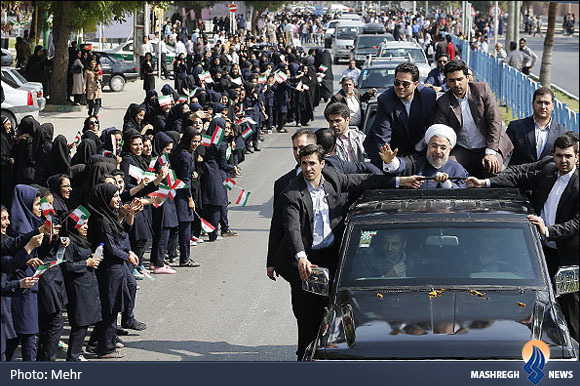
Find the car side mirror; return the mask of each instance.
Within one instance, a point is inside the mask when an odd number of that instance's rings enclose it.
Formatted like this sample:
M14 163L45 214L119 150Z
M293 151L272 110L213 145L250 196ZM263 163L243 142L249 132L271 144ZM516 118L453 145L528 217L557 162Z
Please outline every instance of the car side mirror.
M580 280L579 279L579 265L573 265L569 266L560 267L557 272L554 276L553 279L555 294L556 298L564 294L578 292Z

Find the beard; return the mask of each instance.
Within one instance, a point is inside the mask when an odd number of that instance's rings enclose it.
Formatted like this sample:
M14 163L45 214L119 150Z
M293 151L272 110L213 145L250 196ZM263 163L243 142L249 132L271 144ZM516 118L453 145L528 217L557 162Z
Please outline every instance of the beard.
M449 158L449 155L447 154L440 158L438 157L434 157L428 152L427 151L426 157L428 161L434 168L439 169L444 165L446 164Z

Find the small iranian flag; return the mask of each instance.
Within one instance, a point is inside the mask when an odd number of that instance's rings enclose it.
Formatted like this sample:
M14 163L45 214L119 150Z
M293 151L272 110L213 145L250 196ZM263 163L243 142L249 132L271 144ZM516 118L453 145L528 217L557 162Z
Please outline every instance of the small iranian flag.
M215 227L210 223L206 220L202 218L200 218L201 222L201 226L203 230L207 233L210 233L215 231Z
M166 95L158 98L158 102L161 107L167 105L171 105L173 101L173 99L170 95Z
M243 188L235 204L238 206L246 206L248 199L251 193L252 192L247 191L244 189Z
M113 155L113 153L112 152L107 150L103 150L102 155L105 156Z
M82 134L80 131L76 134L74 142L76 149L80 145L82 138Z
M229 178L228 177L224 183L223 183L225 187L229 190L232 190L236 184L236 183L233 179Z
M244 107L242 102L238 107L238 109L236 113L237 114L242 114L244 110Z
M267 76L265 75L263 75L258 77L258 84L262 84L267 82Z
M213 83L213 80L209 71L205 71L199 75L199 79L204 81L207 83Z
M328 69L328 67L322 64L321 64L318 69L322 71L322 72L326 72Z
M194 97L196 93L199 89L200 88L195 87L194 89L189 92L189 97Z
M234 123L237 124L237 125L247 123L252 124L256 124L256 122L250 117L244 117L244 118L239 120Z
M288 78L288 75L284 72L280 70L278 70L274 75L274 77L277 83L281 83L285 82Z
M116 139L116 138L115 134L111 134L112 152L113 155L116 156L117 156Z
M213 134L211 138L211 143L218 145L223 139L225 132L221 127L217 126L216 127Z
M160 197L164 199L161 203L154 203L153 205L157 208L161 206L164 203L168 196L172 198L174 197L171 194L171 190L167 185L161 184L160 183L158 190L148 195L155 197Z
M130 176L136 179L138 184L139 183L140 183L144 176L144 171L142 170L138 167L133 165L129 165L129 169L128 171Z
M202 135L202 139L201 144L204 146L210 146L212 142L212 138L210 136L203 134Z
M232 81L233 83L238 85L241 86L242 86L243 83L241 78L237 77L239 78L233 78Z
M74 222L75 220L75 228L79 228L87 221L90 216L90 212L85 208L81 205L72 212L69 216Z
M32 277L35 278L37 278L44 274L49 269L54 265L56 265L56 262L52 262L50 263L43 264L39 266L38 266L35 272Z
M151 172L155 172L155 165L158 159L158 157L153 157L150 162L148 166L148 170Z
M53 207L48 201L46 198L47 197L42 197L40 201L41 210L43 215L46 216L50 214L54 215L55 213L55 211Z
M176 174L174 170L170 170L167 176L167 179L169 184L169 188L173 191L173 190L180 189L188 187L189 186L175 176L177 175Z
M162 167L169 163L168 155L165 153L160 157L158 159L159 163L161 167Z
M178 98L178 103L186 103L187 101L187 96L183 95L180 95L179 100Z
M247 139L253 134L253 130L249 127L247 127L241 134L241 136L245 139Z

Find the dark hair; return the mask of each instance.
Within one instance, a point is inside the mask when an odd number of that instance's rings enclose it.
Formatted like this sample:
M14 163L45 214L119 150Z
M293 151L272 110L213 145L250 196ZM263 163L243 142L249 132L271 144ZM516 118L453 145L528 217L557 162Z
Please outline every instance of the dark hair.
M467 66L464 61L460 60L455 60L455 59L451 61L450 61L446 64L444 68L444 73L446 77L448 73L459 71L462 71L464 75L468 75L469 71Z
M319 161L323 161L324 157L324 152L321 146L317 144L310 144L301 148L299 152L299 159L302 160L302 158L314 154L316 155Z
M124 180L125 176L124 172L118 169L116 169L111 172L111 176L115 177L117 176L121 176Z
M444 52L440 54L436 57L436 60L438 60L442 57L445 57L449 59L449 55L445 52Z
M533 98L532 102L535 102L536 98L543 95L550 95L552 99L552 102L554 102L555 96L553 92L550 88L546 87L541 87L534 91Z
M113 174L104 174L98 178L98 183L104 183L107 178L110 178L115 179Z
M579 141L579 137L578 132L571 130L564 133L564 135L566 135L570 137L573 141L577 142Z
M354 82L355 84L353 77L351 76L343 76L340 81L340 84L342 84L346 81L352 81L354 85Z
M515 41L511 41L509 45L510 52L511 51L512 51L516 50L517 46L517 43Z
M350 118L350 110L348 106L346 104L337 102L327 105L327 106L324 112L324 115L327 121L329 120L329 116L332 115L339 115L345 119Z
M452 40L451 35L446 35L446 39L448 43L449 41L449 44Z
M522 38L519 39L520 44L522 42L526 42L526 39L522 37Z
M292 142L297 139L303 136L306 136L309 140L313 142L317 142L315 133L307 129L297 130L291 137Z
M8 213L8 209L3 205L1 205L0 208L0 212L3 211L7 211Z
M395 70L395 76L400 72L411 73L412 75L412 80L416 82L419 78L419 71L416 65L410 62L405 62L398 65Z
M576 136L576 140L569 135L565 134L560 136L555 140L554 145L554 153L556 149L556 148L565 149L571 147L573 147L575 155L576 154L578 154L578 141Z
M315 136L316 134L317 144L321 146L325 154L331 153L335 146L337 137L333 129L327 128L323 128L316 131Z

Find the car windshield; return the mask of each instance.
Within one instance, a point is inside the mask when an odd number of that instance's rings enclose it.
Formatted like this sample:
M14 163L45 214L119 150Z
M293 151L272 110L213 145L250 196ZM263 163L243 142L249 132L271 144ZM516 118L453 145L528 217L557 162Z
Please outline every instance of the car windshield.
M464 224L432 223L427 225L415 223L401 223L391 226L353 226L347 253L342 265L338 287L435 286L432 288L444 288L449 285L475 287L485 285L524 286L543 286L542 277L530 228L527 224L511 223L485 223Z
M357 41L357 48L362 49L373 48L378 49L379 45L384 41L382 40L386 39L386 36L382 35L377 35L375 36L360 36Z
M387 88L392 86L394 82L395 78L395 67L391 68L373 68L363 69L359 83L359 88L363 89L372 88Z
M413 62L414 63L427 63L426 58L424 54L422 49L418 48L384 48L379 52L379 57L403 57L408 58L409 53Z
M21 75L17 70L12 70L11 72L10 70L10 75L14 78L18 80L21 84L27 83L29 81Z
M337 39L354 39L359 31L359 27L351 26L349 27L339 27L337 30Z

